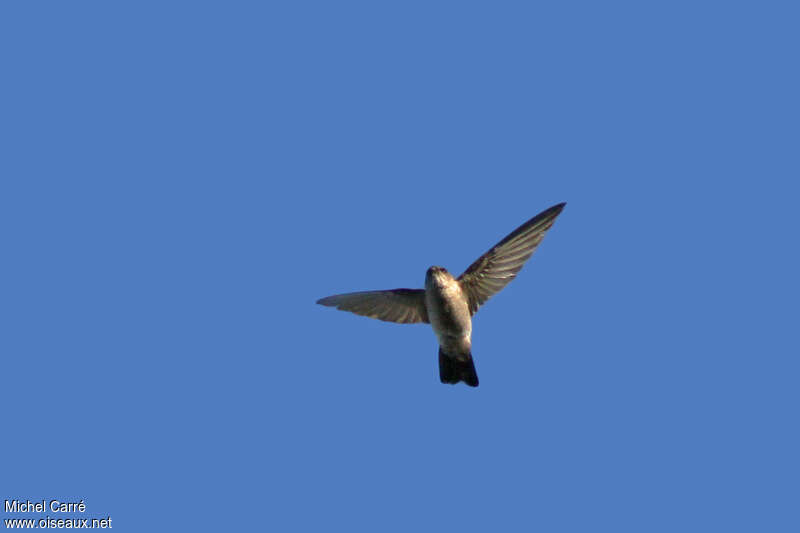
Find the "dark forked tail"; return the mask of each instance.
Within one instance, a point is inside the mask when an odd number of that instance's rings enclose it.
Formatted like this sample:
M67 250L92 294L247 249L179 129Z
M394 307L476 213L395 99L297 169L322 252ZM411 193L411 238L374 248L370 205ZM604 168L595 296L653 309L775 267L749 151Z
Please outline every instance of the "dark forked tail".
M440 380L443 383L455 384L461 381L465 382L468 386L477 387L479 383L475 369L471 353L456 355L450 355L443 352L440 346L439 351L439 358Z

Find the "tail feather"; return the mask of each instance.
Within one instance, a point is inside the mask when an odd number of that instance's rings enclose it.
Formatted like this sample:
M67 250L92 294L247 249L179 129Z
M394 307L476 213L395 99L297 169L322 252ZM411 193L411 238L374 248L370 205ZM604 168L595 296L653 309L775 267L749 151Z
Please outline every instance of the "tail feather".
M477 387L479 383L471 353L456 355L450 355L443 352L440 346L439 353L439 358L440 380L442 383L455 384L462 381L472 387Z

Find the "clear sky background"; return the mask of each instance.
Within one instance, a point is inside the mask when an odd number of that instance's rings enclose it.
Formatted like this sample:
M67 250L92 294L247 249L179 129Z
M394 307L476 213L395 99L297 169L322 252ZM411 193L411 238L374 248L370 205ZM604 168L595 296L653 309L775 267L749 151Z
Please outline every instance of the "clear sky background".
M4 3L0 15L1 72L2 381L1 498L85 500L87 517L110 515L118 531L299 531L794 532L800 530L798 280L799 13L791 2L531 2L523 3L419 2L72 2ZM539 211L564 200L569 204L518 279L483 307L474 320L473 351L482 385L477 389L439 384L436 340L429 326L387 324L315 305L315 299L338 292L422 286L426 268L437 263L458 274L502 237Z

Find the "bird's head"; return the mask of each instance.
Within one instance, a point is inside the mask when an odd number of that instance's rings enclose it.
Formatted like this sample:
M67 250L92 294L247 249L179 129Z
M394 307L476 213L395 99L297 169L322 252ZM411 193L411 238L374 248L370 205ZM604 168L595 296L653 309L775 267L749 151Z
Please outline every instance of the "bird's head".
M432 266L427 270L426 277L426 286L429 283L433 283L440 286L445 284L453 279L453 277L445 268L437 266Z

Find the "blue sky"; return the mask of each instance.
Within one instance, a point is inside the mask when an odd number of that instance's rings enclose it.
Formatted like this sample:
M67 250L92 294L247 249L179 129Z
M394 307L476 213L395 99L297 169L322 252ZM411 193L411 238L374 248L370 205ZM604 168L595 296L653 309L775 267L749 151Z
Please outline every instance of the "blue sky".
M3 498L85 500L87 517L110 517L122 531L736 531L798 531L798 461L798 140L797 9L789 3L722 2L374 3L47 2L4 4L0 18L2 53L2 311ZM569 204L517 280L483 307L474 320L473 351L482 385L477 389L439 384L436 339L428 326L388 324L314 305L316 298L340 292L422 286L426 268L436 263L458 273L506 234L539 211L564 200Z

